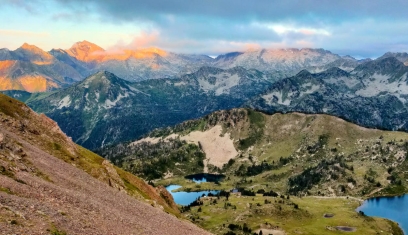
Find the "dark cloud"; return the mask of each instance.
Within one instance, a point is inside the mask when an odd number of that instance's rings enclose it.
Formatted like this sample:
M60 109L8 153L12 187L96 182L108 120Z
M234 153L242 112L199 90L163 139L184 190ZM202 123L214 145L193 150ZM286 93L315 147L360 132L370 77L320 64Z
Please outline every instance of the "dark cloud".
M340 1L326 0L287 0L283 1L271 0L242 1L230 0L164 0L151 0L147 1L143 0L55 0L62 4L77 9L88 7L116 20L135 20L144 19L158 21L163 20L162 16L171 15L178 16L195 17L200 16L227 19L238 21L256 20L263 21L273 21L296 18L317 23L321 21L336 22L340 22L347 18L360 18L373 17L378 18L407 19L408 1L404 0L382 1L384 0L344 0Z
M317 47L327 49L337 53L368 57L378 56L387 51L408 51L408 37L408 15L406 11L408 7L408 1L404 0L385 1L381 0L344 0L340 1L326 0L265 0L247 1L225 0L95 0L50 0L53 6L49 18L53 21L67 21L84 24L97 21L113 25L132 24L140 28L143 32L140 36L154 35L154 39L146 41L143 46L156 46L176 52L213 54L226 52L230 50L243 50L250 47ZM32 1L14 0L4 0L6 5L11 5L34 13L44 6L36 0ZM140 43L132 43L126 47L131 47ZM136 36L135 42L139 40Z

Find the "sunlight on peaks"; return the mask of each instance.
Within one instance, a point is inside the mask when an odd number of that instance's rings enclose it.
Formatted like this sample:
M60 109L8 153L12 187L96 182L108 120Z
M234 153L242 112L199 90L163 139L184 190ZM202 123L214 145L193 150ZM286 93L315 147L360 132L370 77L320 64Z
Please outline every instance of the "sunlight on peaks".
M29 92L43 92L47 90L47 79L41 76L25 76L18 79L20 83L24 89L25 90ZM54 82L53 87L58 87Z
M0 61L0 75L5 72L17 62L13 60L6 60L4 61Z

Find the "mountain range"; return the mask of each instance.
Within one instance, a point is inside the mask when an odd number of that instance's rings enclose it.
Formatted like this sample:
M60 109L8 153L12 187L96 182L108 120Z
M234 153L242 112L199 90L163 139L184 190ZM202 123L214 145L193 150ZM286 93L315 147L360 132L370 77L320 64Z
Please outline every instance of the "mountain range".
M204 55L181 54L169 52L156 48L132 49L119 48L106 50L88 41L76 42L70 49L53 49L47 52L33 45L25 44L13 51L6 49L0 49L0 90L24 90L30 92L42 92L66 87L91 75L100 71L108 71L126 80L133 82L152 79L177 77L197 71L200 67L214 67L224 69L228 69L239 66L248 69L256 69L262 72L271 74L278 79L296 74L303 68L316 67L321 67L331 63L341 63L345 58L322 49L267 49L228 53L214 58ZM355 64L355 59L347 56L348 63L344 65L351 69Z
M294 111L312 113L324 113L333 115L347 119L364 126L393 130L408 130L408 124L405 117L408 113L407 105L408 93L408 67L395 57L384 57L358 65L354 70L347 72L335 67L322 72L313 74L305 70L301 71L297 75L282 80L275 83L264 92L257 97L251 100L248 105L256 109L271 113L278 112L290 112Z
M333 67L318 73L312 73L307 70L303 70L294 76L282 79L277 78L270 73L264 73L258 70L236 67L229 69L221 69L213 67L202 67L195 72L171 78L151 79L133 83L120 78L109 72L99 72L68 88L51 93L33 94L21 91L7 91L3 93L26 102L36 111L44 113L59 123L62 129L78 143L94 150L108 144L137 139L153 129L179 123L193 118L197 118L217 110L245 107L249 107L269 113L294 111L312 113L325 113L341 117L364 126L393 130L400 129L406 131L408 127L403 116L407 115L406 99L408 94L407 79L408 67L395 57L385 56L374 60L356 61L354 69L348 72L337 67ZM347 58L341 58L342 62L354 60Z
M225 70L209 67L203 67L194 73L171 79L154 79L133 83L122 79L109 72L99 72L68 88L28 102L31 107L38 112L43 113L55 120L68 135L72 137L74 141L89 148L94 149L110 143L131 140L140 136L155 128L176 124L189 119L200 117L216 110L233 108L243 105L251 97L263 91L271 82L272 78L256 70L249 70L239 67ZM24 96L27 100L31 96L24 92L7 92L11 96L22 99Z

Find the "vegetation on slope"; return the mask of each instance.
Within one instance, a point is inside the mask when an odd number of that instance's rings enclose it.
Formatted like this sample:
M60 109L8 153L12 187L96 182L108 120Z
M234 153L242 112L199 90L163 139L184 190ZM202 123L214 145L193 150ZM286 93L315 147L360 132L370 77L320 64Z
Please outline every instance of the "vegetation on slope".
M24 150L21 143L10 140L7 136L11 133L16 133L25 141L38 147L43 151L83 170L94 177L102 181L119 190L124 190L129 194L137 198L149 200L156 203L172 214L179 215L179 211L173 201L169 197L164 189L156 189L147 184L142 180L127 172L111 164L103 158L75 144L61 131L56 123L44 115L39 115L35 113L24 104L0 93L0 123L2 131L0 144L2 156L21 156L14 158L1 158L0 167L1 174L13 177L14 173L17 169L12 168L18 163L20 159L23 159L22 168L32 165L28 162L24 162ZM33 169L34 173L47 180L49 177Z
M385 220L372 218L360 215L354 211L362 199L377 195L387 195L407 192L406 174L408 146L408 133L394 132L363 128L335 117L324 115L309 115L297 113L268 115L248 109L234 109L227 111L219 111L197 120L188 121L171 128L159 129L152 132L146 140L160 139L163 143L170 141L167 137L176 135L183 136L195 131L206 131L217 124L223 127L223 134L229 134L239 154L222 167L213 171L227 175L223 181L216 184L207 182L199 184L186 180L179 173L170 178L160 177L154 183L159 185L178 184L184 186L177 191L228 190L239 188L241 196L231 196L228 202L224 197L203 198L188 210L183 209L184 213L194 222L216 234L241 234L261 231L279 234L283 231L290 233L302 232L302 234L337 234L339 226L348 226L362 234L375 234L379 230L388 231L394 234L401 232L396 224ZM334 218L323 218L324 213L334 214ZM152 145L146 144L143 149L147 152ZM282 196L276 199L266 195L277 195ZM137 144L145 143L140 139ZM166 172L173 172L170 167Z
M118 166L143 178L148 180L152 180L165 177L167 172L171 171L171 176L182 176L192 174L198 172L202 172L204 167L203 163L205 156L204 154L198 146L194 144L187 144L186 142L179 139L170 139L166 141L162 140L156 143L143 142L139 144L119 144L113 147L105 147L98 151L101 155L108 156L110 160Z

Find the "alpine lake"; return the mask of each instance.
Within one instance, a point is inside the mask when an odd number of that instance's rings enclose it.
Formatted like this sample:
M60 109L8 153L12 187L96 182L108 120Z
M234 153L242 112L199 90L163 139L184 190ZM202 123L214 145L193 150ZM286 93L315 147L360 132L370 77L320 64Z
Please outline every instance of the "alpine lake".
M175 190L183 186L178 185L173 185L168 185L166 188L172 195L176 204L183 205L181 206L186 206L195 201L198 197L207 196L209 193L216 194L220 191L214 190L207 191L187 192L183 191L173 192ZM223 175L214 174L200 173L202 174L198 174L190 175L186 176L185 179L190 180L198 184L200 183L207 182L217 182L222 180L225 176Z
M404 234L408 234L408 194L403 195L388 197L378 197L372 198L365 200L361 206L356 209L356 211L362 211L365 215L369 216L380 217L388 219L397 222L402 230L403 230Z
M408 234L408 194L403 195L388 197L378 197L372 198L365 200L363 204L356 209L357 212L362 211L366 216L380 217L392 220L398 223L402 230L403 230L404 234ZM168 185L166 188L172 195L176 203L183 206L187 206L194 201L199 197L207 196L209 193L216 194L220 191L215 190L192 192L186 192L184 191L172 192L183 186L172 184L174 185ZM205 182L218 182L224 179L226 177L223 175L210 174L202 173L200 174L189 175L185 177L186 180L190 180L198 184Z

